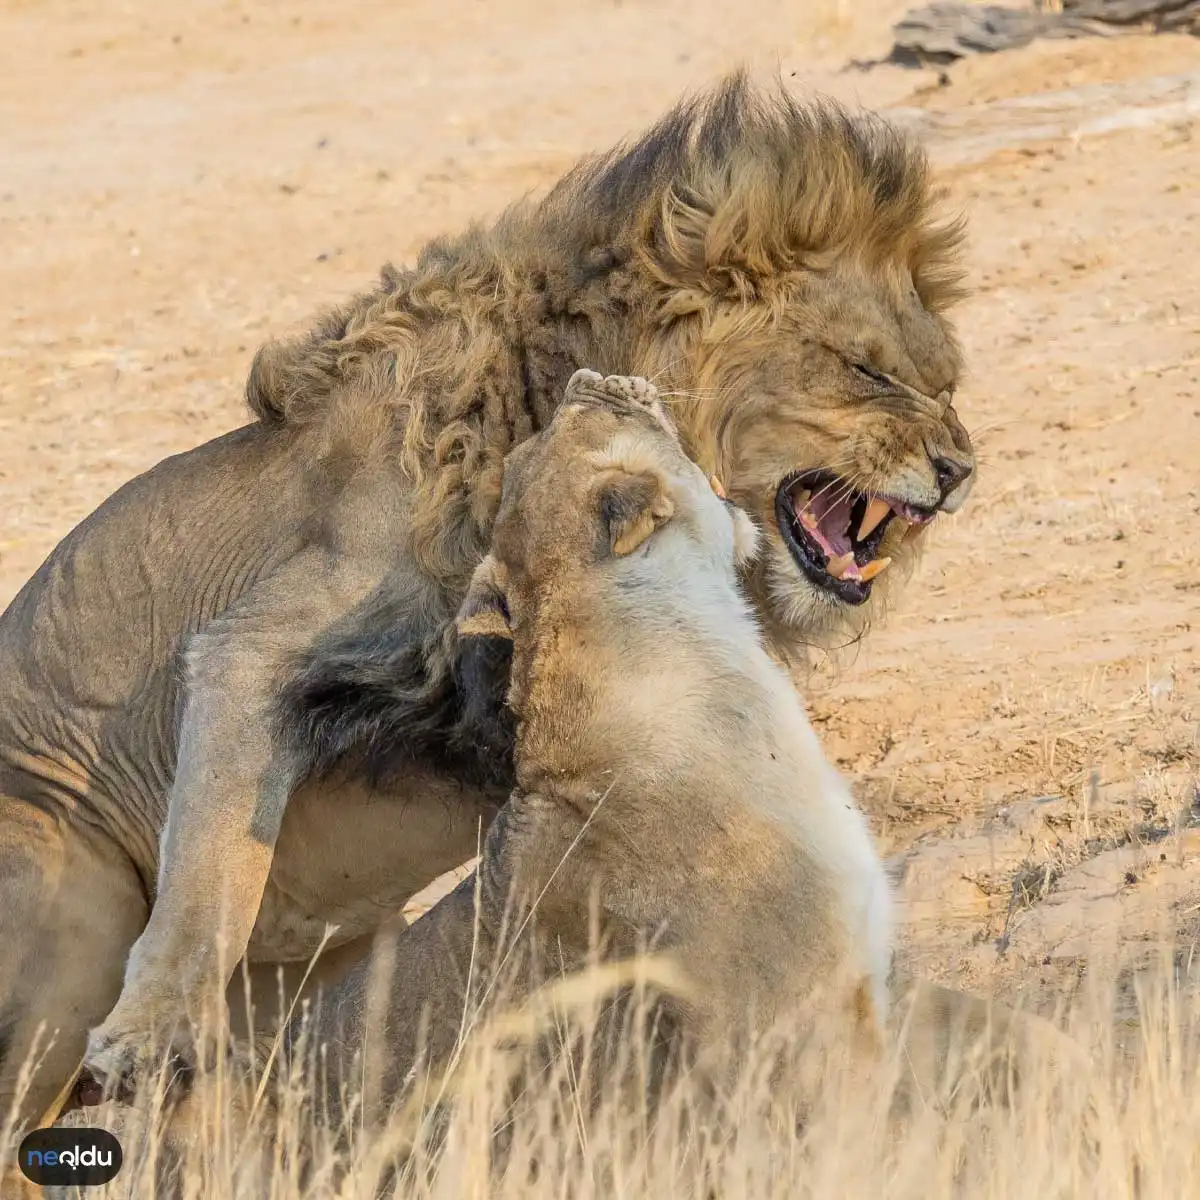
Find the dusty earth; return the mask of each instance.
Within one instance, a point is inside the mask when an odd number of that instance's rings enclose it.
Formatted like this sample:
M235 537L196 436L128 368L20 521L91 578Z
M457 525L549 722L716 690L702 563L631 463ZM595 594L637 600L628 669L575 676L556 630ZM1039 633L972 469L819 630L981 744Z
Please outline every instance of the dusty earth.
M0 18L0 284L7 324L0 348L0 602L7 602L61 536L133 473L244 421L240 389L255 346L371 280L383 260L405 261L425 238L549 184L574 156L638 129L688 89L741 62L870 107L889 109L921 134L971 223L974 296L959 316L971 370L958 407L982 446L980 482L964 513L942 521L920 574L889 620L851 653L818 663L811 708L828 748L851 775L901 881L904 957L928 975L1047 1004L1072 990L1099 956L1120 945L1144 959L1173 936L1184 969L1200 936L1200 224L1200 39L1136 36L1037 46L935 72L839 73L842 62L884 54L902 3L721 5L712 0L513 0L501 6L463 0L171 4L3 0Z

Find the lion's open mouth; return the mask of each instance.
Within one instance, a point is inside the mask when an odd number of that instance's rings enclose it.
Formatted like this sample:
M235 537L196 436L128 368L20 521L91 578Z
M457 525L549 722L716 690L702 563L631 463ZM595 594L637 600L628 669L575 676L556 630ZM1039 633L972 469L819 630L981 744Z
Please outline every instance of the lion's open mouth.
M788 477L777 491L776 514L781 533L795 561L813 583L847 604L860 605L869 597L873 579L889 566L890 558L878 556L879 547L892 520L899 519L910 525L924 525L933 519L937 511L918 508L897 499L855 491L847 482L827 471L810 471Z

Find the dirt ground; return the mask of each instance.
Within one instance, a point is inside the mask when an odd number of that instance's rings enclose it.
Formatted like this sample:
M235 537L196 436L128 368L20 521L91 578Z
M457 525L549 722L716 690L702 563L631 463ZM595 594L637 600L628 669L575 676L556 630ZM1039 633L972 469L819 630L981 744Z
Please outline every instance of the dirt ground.
M0 285L8 328L0 344L0 603L7 602L61 536L133 473L244 421L240 389L254 348L370 280L384 260L405 261L425 238L548 184L577 155L641 128L680 94L740 62L893 114L919 132L971 222L974 295L958 317L971 369L957 406L981 445L981 476L969 506L942 525L906 598L853 655L819 665L811 708L827 747L852 777L901 882L904 957L927 975L1008 994L1031 984L1040 1004L1073 987L1104 943L1151 953L1164 935L1179 935L1184 967L1200 927L1200 273L1200 38L1135 36L1043 45L934 72L839 73L840 63L883 53L902 2L720 5L713 0L513 0L502 6L462 0L176 4L3 0L0 7Z

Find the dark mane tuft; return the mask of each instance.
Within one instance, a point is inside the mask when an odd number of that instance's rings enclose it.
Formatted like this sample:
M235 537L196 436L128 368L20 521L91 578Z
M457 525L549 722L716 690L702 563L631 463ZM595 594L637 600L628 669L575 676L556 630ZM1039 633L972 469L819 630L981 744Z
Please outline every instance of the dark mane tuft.
M503 800L513 783L514 718L505 703L511 662L511 642L483 636L455 641L449 664L442 648L444 634L431 641L416 635L403 610L382 595L352 617L343 629L316 643L299 664L276 700L277 727L307 777L323 777L338 769L365 776L374 785L385 784L422 760L470 786L494 789Z

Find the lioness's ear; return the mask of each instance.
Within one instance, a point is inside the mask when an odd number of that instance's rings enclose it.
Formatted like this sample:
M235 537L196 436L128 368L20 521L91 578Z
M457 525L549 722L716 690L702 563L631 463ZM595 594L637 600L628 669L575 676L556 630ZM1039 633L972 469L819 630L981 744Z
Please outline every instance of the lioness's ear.
M460 637L491 636L513 639L508 606L500 584L500 573L495 559L489 554L482 561L474 572L467 591L456 618L456 628Z
M633 472L616 469L605 475L600 488L600 515L608 533L612 552L619 556L628 555L642 545L651 534L674 515L674 503L667 490L665 478L659 472L652 470Z

